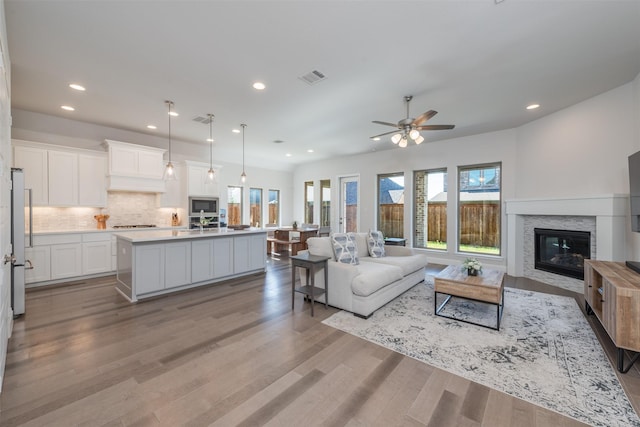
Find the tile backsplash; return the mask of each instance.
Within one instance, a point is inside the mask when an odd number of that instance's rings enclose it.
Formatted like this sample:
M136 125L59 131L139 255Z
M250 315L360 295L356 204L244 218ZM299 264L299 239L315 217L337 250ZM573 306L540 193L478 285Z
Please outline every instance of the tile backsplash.
M118 192L108 192L107 208L71 207L33 207L33 232L75 230L93 230L97 228L97 222L93 215L105 214L110 216L107 222L107 228L115 225L152 224L158 226L171 226L171 214L177 210L170 208L156 208L156 194L152 193ZM183 209L177 209L182 224L186 224Z

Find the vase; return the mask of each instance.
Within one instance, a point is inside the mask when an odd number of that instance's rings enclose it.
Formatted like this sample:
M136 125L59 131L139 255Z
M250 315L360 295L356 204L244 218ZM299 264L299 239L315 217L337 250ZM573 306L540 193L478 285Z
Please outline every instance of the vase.
M471 276L476 276L478 275L478 271L474 269L470 268L468 268L468 275Z

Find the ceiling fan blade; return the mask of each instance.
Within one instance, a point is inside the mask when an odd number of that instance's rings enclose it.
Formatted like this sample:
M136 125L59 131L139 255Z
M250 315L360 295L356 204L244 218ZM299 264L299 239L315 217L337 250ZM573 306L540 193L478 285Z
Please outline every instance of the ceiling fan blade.
M430 119L438 113L434 110L430 110L426 112L417 117L412 123L413 126L418 126L423 123Z
M399 131L397 130L393 130L395 131L391 131L384 133L378 135L372 136L369 138L371 139L387 135L392 134L398 133Z
M387 122L379 121L372 121L372 123L380 124L394 127L398 128L397 124Z
M454 125L427 125L423 126L419 126L415 127L415 129L420 130L447 130L452 129L456 126Z

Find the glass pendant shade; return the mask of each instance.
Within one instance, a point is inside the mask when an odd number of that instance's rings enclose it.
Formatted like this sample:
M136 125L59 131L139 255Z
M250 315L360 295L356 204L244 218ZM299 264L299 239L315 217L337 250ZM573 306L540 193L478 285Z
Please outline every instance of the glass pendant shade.
M208 139L210 146L210 167L205 178L205 184L213 184L215 180L215 172L213 168L212 161L213 161L212 157L212 147L214 141L212 137L212 124L214 117L212 113L207 114L209 121L209 139Z
M425 140L423 139L425 138L420 135L419 137L415 139L415 141L416 145L422 144L421 143Z
M398 144L402 138L402 135L399 133L392 135L391 139L394 144Z
M243 184L246 182L247 176L245 172L245 129L247 125L245 124L241 124L242 130L242 166L241 183Z
M420 134L418 130L414 129L410 131L409 135L412 140L417 140L420 136Z
M168 107L169 122L168 131L169 148L168 153L168 161L165 167L165 170L163 175L163 179L169 181L178 180L176 175L174 166L171 160L171 123L172 111L172 106L175 104L171 101L168 100L164 102Z
M404 137L400 140L399 145L402 149L403 148L407 147L407 139L408 138Z

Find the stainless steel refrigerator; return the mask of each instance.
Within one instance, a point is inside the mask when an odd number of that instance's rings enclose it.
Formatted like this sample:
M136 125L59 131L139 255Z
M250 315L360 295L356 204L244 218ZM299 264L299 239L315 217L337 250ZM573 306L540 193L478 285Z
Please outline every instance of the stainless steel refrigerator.
M32 247L32 221L31 190L25 188L24 173L22 169L12 168L11 173L11 228L12 254L11 259L12 267L11 282L12 286L11 290L13 315L18 316L25 313L25 269L33 268L30 261L25 259L25 247ZM28 240L28 246L25 245Z

